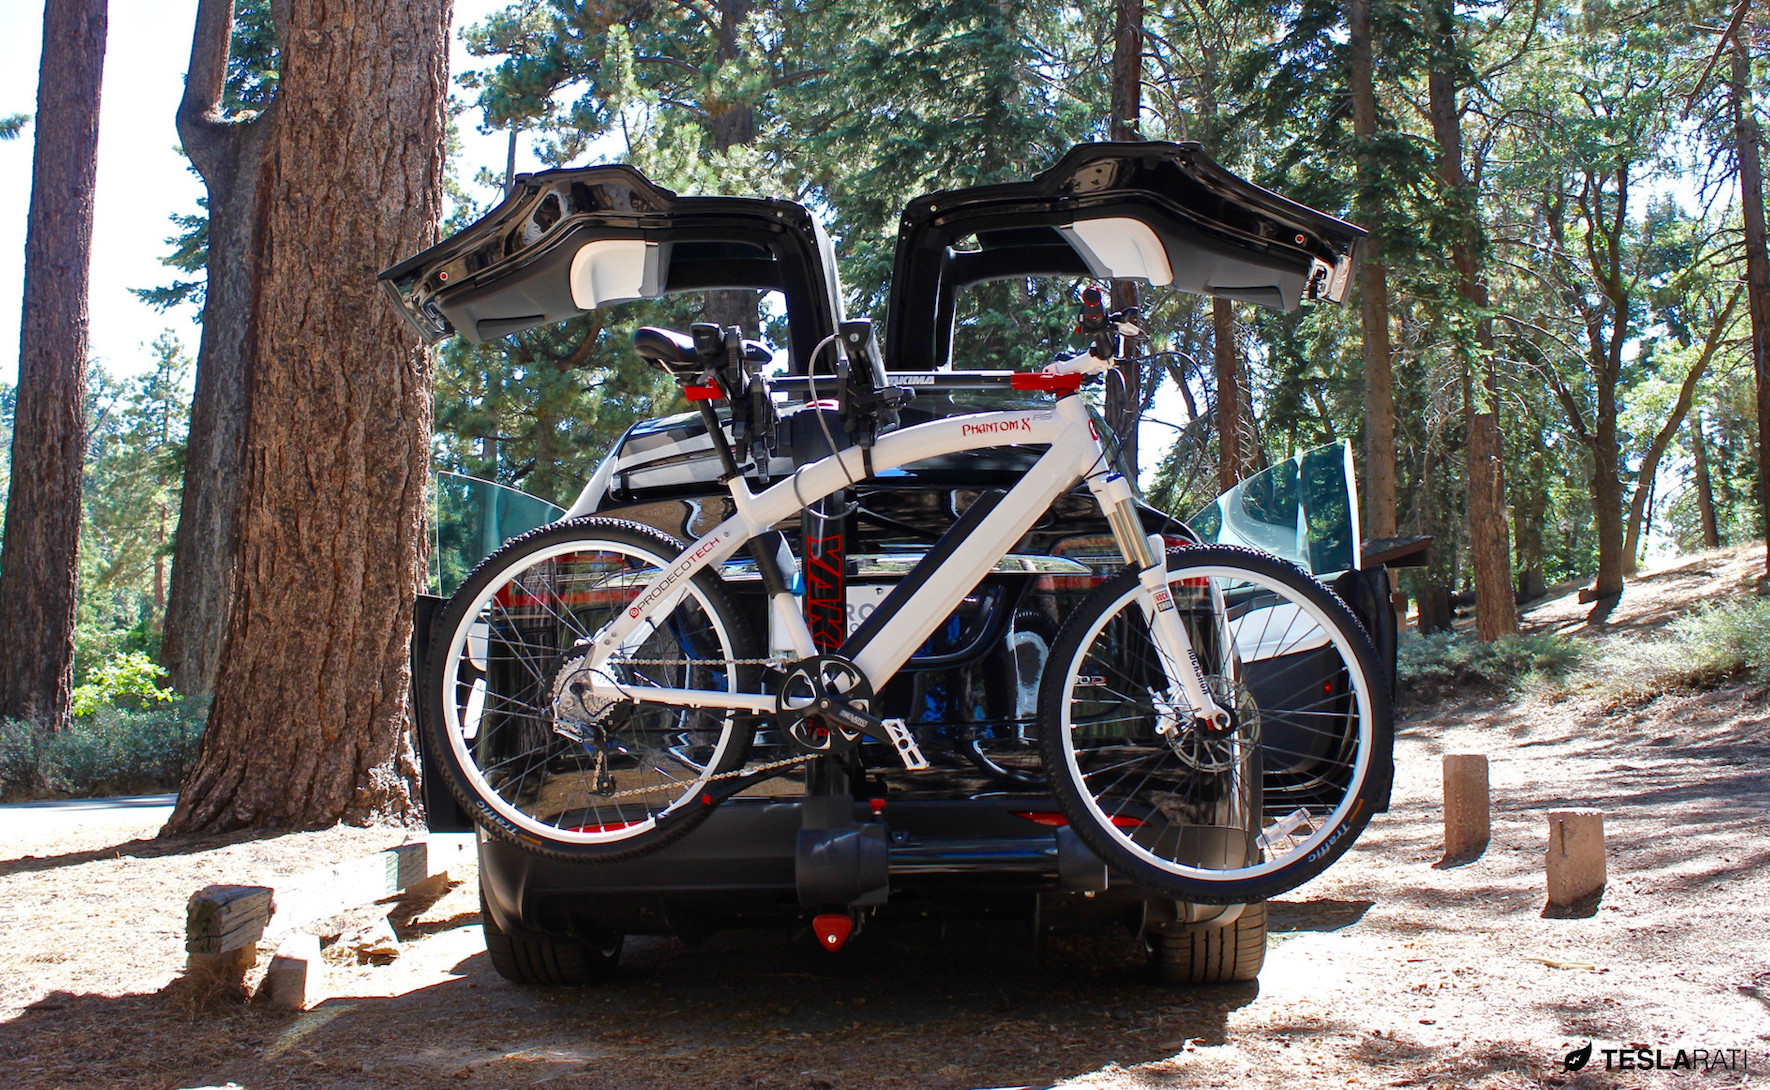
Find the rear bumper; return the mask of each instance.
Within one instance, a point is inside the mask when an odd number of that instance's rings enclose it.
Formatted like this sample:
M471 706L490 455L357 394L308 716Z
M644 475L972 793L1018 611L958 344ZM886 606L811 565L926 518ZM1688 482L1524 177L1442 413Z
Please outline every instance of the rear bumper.
M596 934L674 934L689 940L726 928L792 925L834 906L813 890L828 889L831 877L807 866L805 808L800 801L736 799L719 806L703 825L677 843L634 860L615 863L571 863L537 855L530 850L480 837L480 879L488 910L505 931ZM853 899L880 916L995 917L1027 919L1048 927L1086 927L1118 922L1134 927L1189 918L1187 907L1110 876L1103 864L1065 828L1054 829L1014 815L1018 812L1052 813L1056 806L1047 798L1022 796L948 801L889 802L878 815L857 803L850 830L864 830L884 845L883 887L876 896ZM1192 915L1218 913L1216 905Z

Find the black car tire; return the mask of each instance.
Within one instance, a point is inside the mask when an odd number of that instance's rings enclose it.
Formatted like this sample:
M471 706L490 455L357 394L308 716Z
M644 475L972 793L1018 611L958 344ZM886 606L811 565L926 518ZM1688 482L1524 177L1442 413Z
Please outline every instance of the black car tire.
M1161 983L1175 985L1202 985L1254 981L1263 966L1268 934L1268 911L1266 901L1245 906L1235 922L1218 927L1197 928L1150 935L1150 963Z
M624 944L624 936L614 935L597 945L575 936L547 934L509 934L499 928L482 897L481 906L482 928L489 957L498 974L512 983L524 986L579 986L593 984L606 980L615 973Z

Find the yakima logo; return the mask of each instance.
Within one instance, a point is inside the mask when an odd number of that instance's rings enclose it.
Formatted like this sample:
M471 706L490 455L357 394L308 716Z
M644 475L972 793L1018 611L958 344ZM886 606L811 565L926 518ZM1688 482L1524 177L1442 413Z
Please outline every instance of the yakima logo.
M1014 420L1003 420L972 424L963 424L962 435L967 436L1027 431L1032 431L1031 417Z

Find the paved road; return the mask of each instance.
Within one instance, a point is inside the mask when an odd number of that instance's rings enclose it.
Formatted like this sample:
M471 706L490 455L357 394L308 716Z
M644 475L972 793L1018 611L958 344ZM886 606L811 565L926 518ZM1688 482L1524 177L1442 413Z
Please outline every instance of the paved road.
M171 815L175 801L175 794L59 800L0 805L0 838L91 825L143 824L148 823L163 824Z

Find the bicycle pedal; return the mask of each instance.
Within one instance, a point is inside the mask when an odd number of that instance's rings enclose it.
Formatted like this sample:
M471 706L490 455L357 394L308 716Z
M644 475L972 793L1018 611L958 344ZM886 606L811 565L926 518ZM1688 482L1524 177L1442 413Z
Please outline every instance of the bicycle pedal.
M881 721L891 743L907 770L914 771L925 770L930 766L903 719L885 719Z

